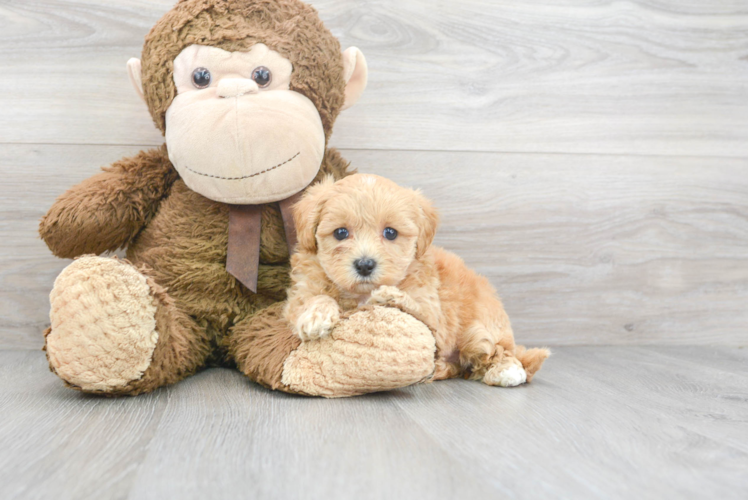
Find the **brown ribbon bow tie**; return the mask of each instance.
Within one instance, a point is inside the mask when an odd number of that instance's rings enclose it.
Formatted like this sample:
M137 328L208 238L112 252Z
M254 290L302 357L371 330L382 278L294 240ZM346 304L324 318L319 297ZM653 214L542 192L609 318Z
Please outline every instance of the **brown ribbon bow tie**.
M226 270L251 291L256 294L257 290L261 237L261 226L263 205L229 205L229 229ZM297 238L291 208L303 194L300 192L279 202L288 250L290 257L297 242Z

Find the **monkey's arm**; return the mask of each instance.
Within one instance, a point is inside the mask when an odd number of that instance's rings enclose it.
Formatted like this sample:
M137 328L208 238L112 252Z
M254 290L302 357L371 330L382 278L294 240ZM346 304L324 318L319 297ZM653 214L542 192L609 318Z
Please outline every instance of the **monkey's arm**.
M133 157L123 159L103 169L104 171L84 181L60 196L40 222L39 233L54 254L63 258L73 258L86 253L98 254L127 246L155 213L162 198L168 193L178 174L169 161L166 146L144 151Z

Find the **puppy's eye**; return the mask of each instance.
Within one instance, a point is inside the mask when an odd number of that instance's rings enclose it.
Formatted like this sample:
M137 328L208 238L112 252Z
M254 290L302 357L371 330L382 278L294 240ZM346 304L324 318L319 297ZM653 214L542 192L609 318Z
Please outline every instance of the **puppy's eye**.
M334 237L338 240L341 241L345 239L349 236L349 231L345 228L337 228L333 233Z
M192 80L193 84L196 88L201 89L205 88L209 86L211 82L211 75L208 69L203 67L199 67L194 70L192 74Z
M383 232L383 236L388 240L394 240L398 237L398 233L396 229L390 227L386 227Z
M271 83L272 79L272 73L268 68L263 66L259 66L253 70L252 75L252 79L257 83L258 87L262 88L266 87Z

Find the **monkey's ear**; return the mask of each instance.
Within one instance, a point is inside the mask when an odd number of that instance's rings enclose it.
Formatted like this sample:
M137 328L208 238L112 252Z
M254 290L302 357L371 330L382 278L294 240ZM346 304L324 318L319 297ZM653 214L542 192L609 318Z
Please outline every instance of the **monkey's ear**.
M350 47L343 52L344 78L346 82L345 95L345 100L342 109L342 111L354 105L358 100L362 94L367 84L368 70L366 61L362 52L357 47Z
M130 58L127 63L127 69L130 80L137 93L145 103L144 92L143 94L142 84L141 61L137 58Z
M415 192L420 208L419 233L416 245L416 258L421 258L432 243L436 233L439 219L438 213L431 202L426 197L422 195L420 191Z
M297 237L297 251L312 254L316 254L317 250L316 237L316 231L324 204L332 192L332 186L336 180L329 174L320 182L308 188L300 200L293 207L293 214Z

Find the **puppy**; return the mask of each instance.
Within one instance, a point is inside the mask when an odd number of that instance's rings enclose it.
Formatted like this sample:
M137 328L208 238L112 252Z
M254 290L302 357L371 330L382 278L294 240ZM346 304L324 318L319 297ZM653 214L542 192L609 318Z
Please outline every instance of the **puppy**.
M515 344L509 319L496 293L487 279L470 270L458 256L432 245L439 218L430 202L418 192L401 187L380 176L355 174L334 183L331 177L308 189L304 196L293 208L298 240L297 252L291 259L293 284L283 313L295 332L304 342L330 334L342 312L366 305L397 307L425 323L434 332L437 349L435 380L461 376L482 381L488 385L515 386L530 380L551 352L546 349L526 349Z

